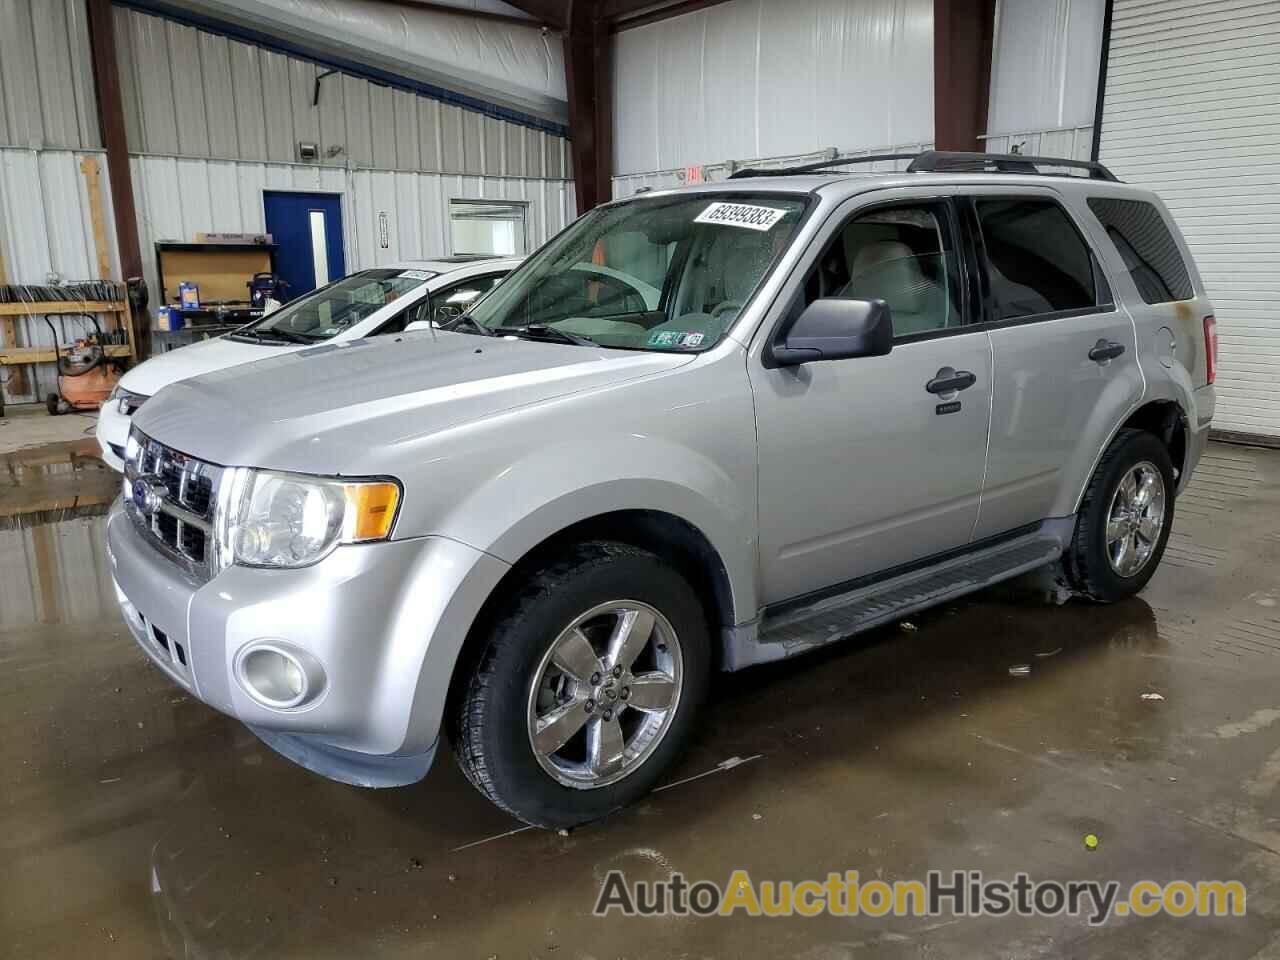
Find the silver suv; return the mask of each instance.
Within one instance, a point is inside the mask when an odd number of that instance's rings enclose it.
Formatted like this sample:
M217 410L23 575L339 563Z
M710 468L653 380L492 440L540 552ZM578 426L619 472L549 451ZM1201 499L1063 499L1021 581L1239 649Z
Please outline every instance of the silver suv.
M711 673L786 658L1027 571L1046 567L1064 590L1104 603L1133 595L1151 578L1170 534L1175 500L1203 451L1215 402L1213 312L1180 234L1154 194L1117 182L1103 166L1033 158L925 153L899 173L852 174L835 166L640 195L595 208L534 255L469 313L429 331L325 345L169 385L138 412L128 444L124 494L109 518L109 557L125 619L148 656L189 693L243 722L279 753L329 778L376 788L419 781L447 732L467 777L491 800L532 825L569 826L607 815L655 786L691 734Z

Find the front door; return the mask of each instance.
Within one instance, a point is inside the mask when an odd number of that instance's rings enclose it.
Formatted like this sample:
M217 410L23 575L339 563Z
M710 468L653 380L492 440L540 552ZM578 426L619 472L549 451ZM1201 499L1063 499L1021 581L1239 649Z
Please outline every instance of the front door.
M291 300L346 275L340 195L336 194L283 191L264 191L264 206L266 230L277 244L276 259L276 272L285 284L282 299Z
M818 297L882 298L891 306L896 339L889 355L772 369L753 359L750 373L756 404L759 463L759 545L765 603L774 603L953 549L969 542L977 515L983 479L991 392L990 345L985 331L972 327L954 206L947 198L925 198L868 207L861 197L814 242L819 252L785 295L790 316ZM939 390L942 384L970 373L973 383L962 389Z
M1114 301L1109 284L1077 221L1053 192L993 188L965 202L985 275L986 309L994 362L994 390L987 472L976 538L998 535L1051 517L1070 515L1079 489L1111 432L1142 394L1143 378L1139 367L1132 319Z

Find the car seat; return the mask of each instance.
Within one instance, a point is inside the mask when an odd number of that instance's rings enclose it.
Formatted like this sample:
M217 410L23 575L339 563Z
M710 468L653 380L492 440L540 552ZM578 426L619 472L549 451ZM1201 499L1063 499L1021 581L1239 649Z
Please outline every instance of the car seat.
M899 239L878 238L858 244L855 230L846 233L846 255L849 259L851 279L843 295L863 299L884 299L891 308L895 335L907 335L946 326L948 320L945 290L941 283L928 277L921 266L922 257ZM939 254L931 253L924 258L937 258Z

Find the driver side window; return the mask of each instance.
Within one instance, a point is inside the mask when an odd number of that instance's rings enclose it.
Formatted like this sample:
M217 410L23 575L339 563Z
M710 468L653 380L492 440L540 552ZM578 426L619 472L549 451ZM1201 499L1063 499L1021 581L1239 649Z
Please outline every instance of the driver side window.
M434 292L420 304L420 315L417 319L431 319L437 324L442 324L452 321L465 312L500 281L501 274L471 278Z
M378 336L402 333L411 322L431 320L440 325L455 319L498 283L505 274L496 274L479 277L474 277L440 289L419 299L416 303L382 325L371 335Z
M805 305L819 298L884 299L891 309L896 340L958 326L963 323L957 254L948 206L940 201L883 206L854 216L828 245L806 280Z

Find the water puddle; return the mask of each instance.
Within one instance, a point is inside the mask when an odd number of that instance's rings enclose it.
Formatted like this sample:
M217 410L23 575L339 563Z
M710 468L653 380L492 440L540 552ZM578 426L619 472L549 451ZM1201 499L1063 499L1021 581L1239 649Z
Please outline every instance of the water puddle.
M120 489L120 476L98 457L98 445L94 438L86 438L24 449L0 455L0 530L30 527L42 523L104 514Z

